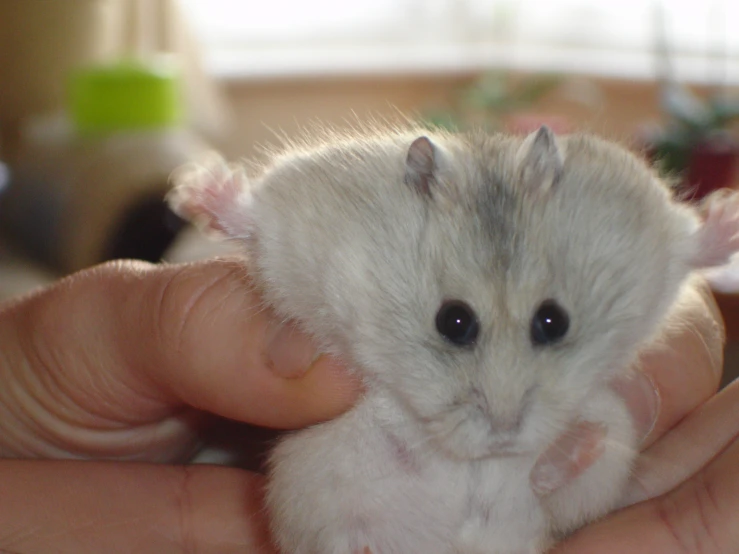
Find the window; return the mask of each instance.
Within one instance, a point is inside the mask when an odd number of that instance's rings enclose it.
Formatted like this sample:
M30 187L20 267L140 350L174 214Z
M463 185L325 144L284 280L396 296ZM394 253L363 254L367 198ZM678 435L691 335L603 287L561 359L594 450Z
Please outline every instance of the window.
M739 84L739 3L734 0L693 1L675 0L468 0L292 0L181 0L206 49L210 67L223 75L262 75L391 72L465 71L504 66L538 70L572 71L638 78L654 77L656 60L655 49L660 33L667 39L678 77L696 81L726 80Z

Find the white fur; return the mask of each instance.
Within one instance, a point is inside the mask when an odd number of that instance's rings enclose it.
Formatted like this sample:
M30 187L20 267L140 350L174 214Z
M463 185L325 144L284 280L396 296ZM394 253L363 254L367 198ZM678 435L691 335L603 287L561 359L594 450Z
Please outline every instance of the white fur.
M502 136L430 134L414 129L332 138L314 146L295 144L269 162L240 195L213 178L190 179L177 197L187 216L212 218L211 228L247 230L231 234L244 239L255 279L278 314L298 321L324 348L345 358L365 380L367 394L349 414L288 436L273 451L267 501L274 537L285 554L381 554L539 554L557 537L616 507L635 454L635 432L623 403L607 386L607 380L631 365L640 346L654 335L692 269L726 257L737 248L736 200L708 210L702 221L693 209L675 202L666 188L640 160L613 144L583 136L555 138L546 130L526 140ZM606 426L605 454L576 481L541 500L532 492L528 476L539 455L578 418ZM440 305L450 298L472 305L481 324L475 346L459 348L440 337L433 320ZM530 321L540 302L553 298L570 314L570 330L561 343L545 346L531 344ZM432 148L419 141L422 157L408 148L421 133L430 137ZM240 225L230 198L235 198L244 223ZM699 255L710 244L710 256Z

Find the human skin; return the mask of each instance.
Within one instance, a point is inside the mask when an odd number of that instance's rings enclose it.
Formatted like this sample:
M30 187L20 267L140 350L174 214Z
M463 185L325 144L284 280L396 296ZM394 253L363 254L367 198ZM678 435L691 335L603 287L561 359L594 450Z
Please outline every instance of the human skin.
M244 267L231 260L171 266L118 261L85 271L0 308L0 454L0 551L29 553L170 552L234 552L271 553L262 510L263 476L236 468L180 465L197 447L201 433L213 420L211 414L273 428L297 428L334 417L350 407L362 389L337 360L316 356L307 339L288 327L277 325L250 286ZM728 446L737 430L732 388L714 397L720 378L722 335L720 318L705 288L697 285L683 300L666 335L643 357L635 379L619 385L647 439L630 493L634 502L665 493L679 496L698 474L719 476L734 470L730 461L700 469ZM578 533L557 552L641 552L620 542L633 525L658 540L671 519L657 519L646 529L640 510L649 510L649 502L628 508ZM725 502L716 508L714 538L733 514L728 490ZM684 530L686 544L709 529L700 517ZM652 383L658 395L649 400Z
M737 462L739 458L739 424L739 383L734 382L685 418L644 452L630 490L630 501L637 503L581 530L558 547L552 554L620 554L626 552L636 554L721 554L739 550L739 468Z
M360 388L335 360L320 358L310 365L315 353L305 338L277 326L249 286L244 268L231 260L179 266L156 266L135 262L116 262L85 271L0 309L0 452L5 459L0 464L0 551L29 553L72 552L76 553L123 552L269 552L261 514L261 477L244 471L220 467L169 465L190 457L210 412L259 425L281 428L300 427L336 416L351 405ZM59 458L90 458L122 461L78 462Z
M553 554L677 554L719 554L739 551L739 382L733 382L716 394L711 394L718 386L722 359L717 345L723 343L723 328L717 328L711 321L721 321L716 306L704 291L699 289L689 303L706 301L706 310L696 310L670 331L663 344L644 358L644 368L656 384L662 398L660 413L654 429L646 439L624 502L627 507L596 523L584 528L554 549ZM690 393L690 385L701 386L701 392Z

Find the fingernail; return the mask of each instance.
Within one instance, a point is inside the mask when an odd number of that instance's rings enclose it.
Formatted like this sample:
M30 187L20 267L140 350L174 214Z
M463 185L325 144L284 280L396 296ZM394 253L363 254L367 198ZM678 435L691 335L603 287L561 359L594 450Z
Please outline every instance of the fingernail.
M577 477L592 465L602 454L604 450L604 439L607 433L607 428L602 424L582 421L577 423L556 440L540 457L530 474L530 481L532 488L537 495L542 496L548 495Z
M272 372L283 378L295 378L304 375L318 358L320 354L309 337L297 329L294 324L284 324L274 330L271 338L267 335L266 363Z
M642 371L634 371L627 376L615 380L611 386L624 398L635 422L639 443L643 443L653 430L660 412L661 400L658 390L650 377Z

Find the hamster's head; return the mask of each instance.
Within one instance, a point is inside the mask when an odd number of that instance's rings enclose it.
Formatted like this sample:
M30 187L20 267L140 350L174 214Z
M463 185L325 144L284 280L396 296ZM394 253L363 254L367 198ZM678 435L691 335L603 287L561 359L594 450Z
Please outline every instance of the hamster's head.
M524 139L500 136L431 134L424 136L400 135L379 141L326 146L318 152L297 154L276 163L253 192L254 237L250 252L268 298L284 316L297 319L328 348L350 359L372 387L394 397L433 444L452 457L468 459L533 451L544 447L563 431L593 389L632 361L639 346L656 331L689 271L688 243L698 221L691 210L674 202L667 190L644 163L621 147L587 136L556 137L544 127Z

